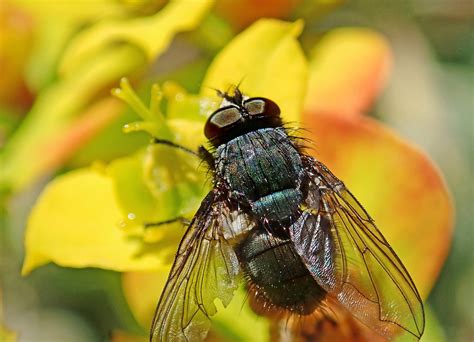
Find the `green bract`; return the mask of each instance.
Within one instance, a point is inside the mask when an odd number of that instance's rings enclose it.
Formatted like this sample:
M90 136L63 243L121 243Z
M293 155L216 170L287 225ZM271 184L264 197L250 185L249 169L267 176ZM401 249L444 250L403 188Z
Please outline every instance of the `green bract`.
M143 223L160 221L184 215L191 217L211 185L198 159L184 152L165 146L152 144L134 155L116 160L108 165L78 170L59 177L49 184L41 196L30 217L26 239L26 257L23 272L27 273L36 267L50 261L64 266L75 267L95 266L120 271L153 270L169 264L183 230L176 225L155 229L143 230ZM254 69L251 76L259 87L251 90L266 89L265 95L271 98L280 98L283 84L288 89L299 90L291 98L281 99L281 105L287 109L283 114L287 121L297 114L303 101L306 84L306 62L295 37L301 30L301 23L292 24L270 20L263 20L237 37L224 49L210 68L206 80L212 81L219 74L223 74L223 79L231 81L230 75L240 78L249 73L251 64L258 62L262 67ZM177 85L167 83L161 88L156 85L152 87L150 105L144 105L124 78L113 94L128 103L143 120L125 126L127 132L143 130L155 137L170 140L193 149L205 142L203 127L206 118L218 105L214 90L207 95L189 95ZM290 56L299 56L293 64L298 71L290 76L290 70L280 72L281 79L277 81L269 75L270 70L263 65L283 66ZM243 54L239 52L238 44L264 45L269 39L273 42L265 48L266 53ZM166 100L166 112L162 114L160 102L164 96ZM69 208L62 210L50 210L67 204ZM227 67L240 60L229 73ZM225 86L219 82L218 87Z

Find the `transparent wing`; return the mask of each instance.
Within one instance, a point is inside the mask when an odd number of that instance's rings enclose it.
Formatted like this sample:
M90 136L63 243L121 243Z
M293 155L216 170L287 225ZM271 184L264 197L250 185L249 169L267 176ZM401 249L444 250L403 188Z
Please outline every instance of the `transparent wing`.
M204 339L210 326L209 318L217 311L213 301L218 297L225 306L231 301L234 291L238 286L236 277L239 272L239 264L232 247L224 236L221 219L230 217L230 211L225 201L216 201L217 196L216 192L211 192L204 200L182 239L172 268L154 316L151 333L150 341L200 341Z
M290 229L290 235L297 251L318 283L335 299L360 320L370 327L389 339L402 335L405 340L419 340L424 330L425 321L422 301L410 276L400 260L375 225L372 219L339 179L334 176L323 164L307 156L305 166L311 180L303 214L300 218Z

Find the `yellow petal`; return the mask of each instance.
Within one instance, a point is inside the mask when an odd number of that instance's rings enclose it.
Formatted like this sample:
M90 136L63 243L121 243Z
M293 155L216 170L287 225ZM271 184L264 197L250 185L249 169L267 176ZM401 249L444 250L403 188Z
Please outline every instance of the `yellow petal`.
M99 50L108 48L114 44L125 41L141 49L146 56L150 61L167 48L176 32L191 30L197 26L214 1L210 0L191 1L185 0L174 0L153 16L133 19L106 21L100 22L78 35L66 51L63 56L60 68L61 73L66 74L75 69L83 60L88 58Z
M240 89L249 96L264 96L272 99L281 107L283 118L289 122L299 121L300 113L306 92L307 80L307 62L297 39L301 32L303 27L302 21L291 23L268 19L262 19L234 38L217 56L209 68L203 83L201 94L210 96L215 95L214 89L228 90L230 86L240 84Z
M387 41L381 34L371 30L360 28L342 28L331 31L323 37L312 52L310 60L310 71L308 93L306 99L305 108L315 113L319 112L344 115L357 115L367 110L385 83L386 78L390 70L392 53Z
M124 295L134 316L141 326L147 329L151 326L152 319L162 291L164 289L170 268L164 268L163 270L151 272L127 272L122 275L122 284Z
M205 173L198 170L199 158L189 157L188 153L162 145L150 145L146 152L139 152L134 155L115 160L99 172L98 168L79 170L59 177L48 186L40 197L32 212L27 229L26 242L27 255L24 272L50 261L69 267L101 267L120 271L154 269L161 265L170 265L178 243L184 232L183 226L179 224L170 224L144 230L144 223L165 221L177 217L191 217L207 191L204 181Z
M88 169L81 169L59 177L49 184L40 197L30 216L25 239L26 255L22 273L26 274L38 266L51 262L70 267L97 267L119 271L157 269L163 262L164 249L144 249L142 240L128 235L119 228L119 222L123 218L123 214L116 201L112 179L96 170Z
M211 334L215 337L214 341L244 341L248 342L257 341L270 341L270 327L268 319L253 312L249 305L247 291L241 288L234 293L234 297L228 306L224 308L220 302L217 303L217 314L213 316L212 323Z

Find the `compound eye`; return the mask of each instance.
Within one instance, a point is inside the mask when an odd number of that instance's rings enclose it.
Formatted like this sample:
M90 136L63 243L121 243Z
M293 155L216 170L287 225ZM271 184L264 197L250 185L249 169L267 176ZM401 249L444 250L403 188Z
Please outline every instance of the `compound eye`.
M219 135L222 129L228 128L239 121L242 117L240 112L238 108L234 107L227 107L218 110L211 115L208 120L205 127L205 136L210 139Z
M280 109L276 103L268 99L264 98L250 98L249 100L245 101L244 106L249 114L249 115L254 116L279 116L280 112Z
M239 120L241 119L241 115L239 109L238 109L234 107L227 107L229 108L224 108L216 112L210 117L209 122L219 128L223 128L227 126L229 126L235 123Z

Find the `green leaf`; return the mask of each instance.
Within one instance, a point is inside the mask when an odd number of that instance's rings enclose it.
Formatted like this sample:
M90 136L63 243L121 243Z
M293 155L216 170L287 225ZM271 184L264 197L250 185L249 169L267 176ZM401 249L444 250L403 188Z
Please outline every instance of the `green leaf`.
M287 122L299 121L300 114L307 86L308 68L306 59L297 39L303 28L303 23L299 21L291 23L270 19L262 19L234 38L215 59L209 68L201 89L201 95L215 95L214 89L227 90L234 85L240 84L240 89L249 96L262 96L270 98L276 102L281 108L283 117Z
M120 273L93 268L75 269L59 267L51 264L36 271L23 280L33 285L39 298L41 298L41 307L59 307L79 312L90 321L105 335L110 333L110 327L118 327L137 334L146 333L144 329L135 320L127 302L122 289Z
M426 325L424 334L420 340L420 342L446 342L446 336L442 326L439 321L434 312L429 305L425 304Z

